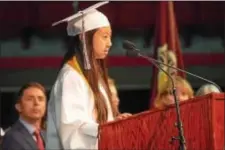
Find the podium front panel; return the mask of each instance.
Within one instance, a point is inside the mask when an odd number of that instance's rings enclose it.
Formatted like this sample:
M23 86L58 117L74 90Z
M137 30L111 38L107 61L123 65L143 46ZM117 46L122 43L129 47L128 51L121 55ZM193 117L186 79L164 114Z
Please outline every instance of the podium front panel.
M176 121L176 111L174 106L172 106L167 109L163 110L156 110L144 112L133 116L127 119L106 124L101 126L99 134L99 149L105 150L110 149L127 149L138 150L142 149L155 150L166 149L173 150L177 150L179 145L178 141L174 141L173 143L170 143L172 136L178 136L178 130L175 125ZM180 104L182 121L183 121L184 134L186 139L187 148L191 150L204 150L208 149L213 150L219 150L224 147L224 94L219 95L217 94L212 94L201 97L197 97L184 103Z

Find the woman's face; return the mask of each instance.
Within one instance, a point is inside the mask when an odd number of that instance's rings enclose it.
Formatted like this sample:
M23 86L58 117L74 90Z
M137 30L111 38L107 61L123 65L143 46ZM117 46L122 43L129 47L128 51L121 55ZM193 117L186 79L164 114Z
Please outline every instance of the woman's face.
M174 104L175 103L174 98L172 94L172 92L169 92L165 94L162 99L165 106L166 104L166 106L169 105Z
M180 85L178 84L176 88L176 92L178 100L179 101L185 101L189 99L189 96L185 89ZM173 93L172 95L172 91L170 92L168 92L166 93L164 98L163 99L163 103L166 105L174 104L175 103Z
M187 92L187 88L186 90L185 87L180 84L177 84L177 92L176 90L179 101L185 101L189 99L190 98Z
M110 26L106 27L100 28L94 33L93 40L93 46L94 54L96 59L104 59L108 54L109 50L112 45L111 40L112 33L111 28Z

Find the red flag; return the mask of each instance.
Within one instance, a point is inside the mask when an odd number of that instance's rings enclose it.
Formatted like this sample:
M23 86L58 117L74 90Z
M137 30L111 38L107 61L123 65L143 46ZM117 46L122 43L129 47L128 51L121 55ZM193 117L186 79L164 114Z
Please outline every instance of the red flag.
M172 1L161 1L163 2L158 2L158 17L156 18L155 31L155 46L154 57L161 61L168 64L173 65L182 69L184 68L182 55L178 32L176 23L174 10ZM153 67L152 86L151 96L150 101L150 107L152 107L154 103L154 100L156 96L160 89L161 84L166 83L164 82L168 79L167 76L155 67ZM164 69L171 74L173 74L174 70L164 66L160 66ZM179 75L183 77L186 75L184 73L178 72L178 76Z

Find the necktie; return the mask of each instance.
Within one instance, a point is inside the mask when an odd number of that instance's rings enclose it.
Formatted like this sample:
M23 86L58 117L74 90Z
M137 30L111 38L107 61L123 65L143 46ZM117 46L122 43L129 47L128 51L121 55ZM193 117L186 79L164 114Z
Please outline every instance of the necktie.
M35 138L36 136L36 141L38 149L39 150L44 150L44 144L39 130L37 130L34 132Z

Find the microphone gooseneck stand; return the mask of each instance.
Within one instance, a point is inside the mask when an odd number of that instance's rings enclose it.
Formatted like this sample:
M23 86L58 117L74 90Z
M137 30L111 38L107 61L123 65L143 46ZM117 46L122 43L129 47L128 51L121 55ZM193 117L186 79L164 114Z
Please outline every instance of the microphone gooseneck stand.
M179 150L186 150L186 143L184 135L183 127L181 119L179 103L177 97L175 84L173 79L171 75L163 69L157 64L148 57L143 55L142 54L138 52L138 56L141 57L142 57L148 60L149 61L155 66L159 69L163 71L170 79L172 83L172 89L173 87L172 91L175 102L177 118L177 123L175 123L175 125L178 129L179 135L178 137L173 137L175 136L172 137L171 142L173 142L175 140L179 140Z

